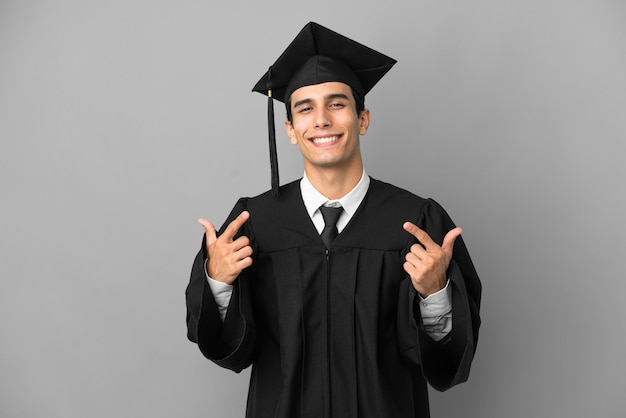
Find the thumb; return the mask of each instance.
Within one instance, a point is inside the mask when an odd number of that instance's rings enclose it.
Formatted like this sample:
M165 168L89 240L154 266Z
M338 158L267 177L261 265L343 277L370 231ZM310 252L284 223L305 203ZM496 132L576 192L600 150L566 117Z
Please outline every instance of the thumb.
M456 227L448 232L445 236L441 248L448 256L452 256L454 244L457 237L461 235L462 231L461 227Z
M206 234L207 246L211 245L217 240L216 231L215 227L214 226L211 222L206 219L202 218L199 218L198 221L204 228Z

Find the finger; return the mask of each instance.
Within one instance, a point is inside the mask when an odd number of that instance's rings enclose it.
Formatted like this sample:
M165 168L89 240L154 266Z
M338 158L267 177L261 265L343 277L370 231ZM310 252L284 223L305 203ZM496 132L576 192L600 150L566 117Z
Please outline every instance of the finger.
M408 275L410 276L412 281L418 281L421 276L423 272L421 269L420 269L414 264L409 261L405 261L405 263L403 263L403 268Z
M216 231L215 227L214 226L211 222L206 219L202 218L199 218L198 221L204 228L206 233L207 245L211 245L217 240Z
M250 258L252 256L253 252L252 248L250 246L246 246L236 251L236 256L238 260L242 260L246 258Z
M433 245L437 245L426 232L418 227L414 224L410 222L406 222L403 224L403 228L417 239L426 249L428 251L429 247L432 247Z
M249 238L245 236L241 236L234 241L233 241L232 245L233 251L237 251L248 246L249 246L250 242Z
M415 256L419 259L423 259L427 252L421 245L416 243L417 244L413 244L410 248L410 252L406 255L411 254Z
M249 219L250 215L248 211L243 211L228 225L224 232L222 236L224 236L228 241L232 241L232 240L244 223Z
M238 262L238 264L239 272L240 272L246 268L251 266L253 264L253 260L252 257L246 257Z
M407 253L405 257L405 261L410 263L415 266L421 265L423 264L420 257L414 253L410 252L411 253Z
M450 256L452 255L454 243L457 237L462 233L462 229L460 227L456 227L448 232L445 236L443 240L442 246L441 246L443 251Z

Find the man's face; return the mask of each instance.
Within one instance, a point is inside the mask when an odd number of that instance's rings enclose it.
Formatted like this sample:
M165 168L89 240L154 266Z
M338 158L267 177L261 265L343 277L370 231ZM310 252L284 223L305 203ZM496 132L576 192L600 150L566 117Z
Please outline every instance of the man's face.
M358 116L352 90L348 85L338 82L328 82L320 84L302 87L294 91L291 96L292 122L285 122L285 127L293 145L298 144L304 158L305 169L343 168L347 170L355 167L355 163L362 167L359 143L359 135L364 135L369 125L370 116L369 110L365 109Z

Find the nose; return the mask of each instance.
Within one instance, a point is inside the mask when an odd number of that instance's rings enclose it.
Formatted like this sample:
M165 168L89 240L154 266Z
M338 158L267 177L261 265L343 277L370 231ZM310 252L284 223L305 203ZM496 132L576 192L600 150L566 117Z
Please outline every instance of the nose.
M316 110L315 118L314 120L316 129L317 128L326 128L331 126L331 122L330 118L326 109L322 107Z

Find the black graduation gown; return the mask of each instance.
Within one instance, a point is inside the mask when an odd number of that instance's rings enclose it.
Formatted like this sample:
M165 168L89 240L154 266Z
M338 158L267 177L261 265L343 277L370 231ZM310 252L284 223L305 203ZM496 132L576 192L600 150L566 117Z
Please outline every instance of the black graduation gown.
M204 273L205 243L195 259L186 293L188 338L197 343L203 355L221 366L238 372L252 364L246 417L331 417L336 418L429 417L426 381L439 391L467 380L478 337L481 285L461 237L457 238L448 274L452 288L453 330L443 341L436 342L427 336L422 327L417 294L403 268L404 256L416 240L401 227L405 221L413 221L441 245L443 235L455 226L444 210L433 200L426 200L394 186L372 179L366 197L348 224L335 240L327 254L322 240L307 213L301 197L299 181L281 187L279 199L268 192L257 197L239 199L221 231L244 209L252 214L240 232L250 238L254 254L253 266L243 271L236 281L225 321L221 321Z

